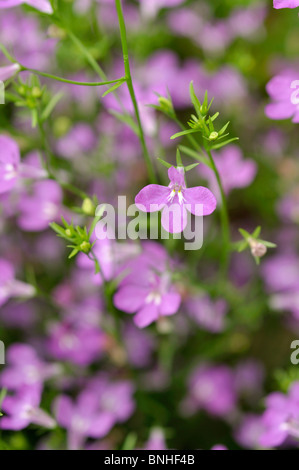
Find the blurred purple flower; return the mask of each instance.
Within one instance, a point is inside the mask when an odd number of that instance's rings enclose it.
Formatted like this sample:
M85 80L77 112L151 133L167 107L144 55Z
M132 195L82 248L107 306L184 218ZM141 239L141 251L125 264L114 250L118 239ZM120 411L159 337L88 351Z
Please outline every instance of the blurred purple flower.
M186 186L183 167L171 167L168 171L170 182L168 187L155 184L151 184L145 187L139 192L135 198L135 203L138 209L145 212L154 212L162 210L162 225L165 230L171 233L179 233L183 231L187 224L187 210L195 215L210 215L216 208L216 200L213 194L207 188L199 187L187 188ZM166 206L169 210L163 210Z
M21 229L25 231L41 231L46 229L49 227L49 223L59 219L59 215L61 215L62 207L62 192L61 188L57 182L53 180L47 180L35 183L32 187L30 194L24 193L21 198L18 206L20 214L18 218L18 224Z
M218 299L214 301L207 295L193 297L187 300L186 305L187 312L190 317L200 326L204 329L213 333L219 333L224 330L225 324L225 317L227 313L228 309L227 304L223 299Z
M0 377L0 384L5 388L12 390L17 390L25 386L41 385L46 380L56 375L60 372L60 367L55 364L48 364L42 361L38 356L35 350L31 346L24 344L19 344L15 343L9 348L7 354L7 366L2 373Z
M10 8L13 7L18 6L22 4L27 4L40 11L47 14L52 14L53 10L51 4L49 0L0 0L0 9Z
M235 438L238 443L242 446L248 449L254 450L260 448L259 440L264 430L264 425L263 425L261 416L252 414L246 414L243 418L236 431L235 432Z
M21 163L19 148L16 142L11 138L5 135L0 135L0 194L12 190L16 184L19 177L31 178L44 178L48 175L45 171L32 165L24 163Z
M292 99L293 94L298 92L290 86L296 81L296 73L286 72L284 74L278 75L271 79L266 88L269 95L273 102L269 104L265 107L265 113L268 118L275 120L282 120L292 118L292 123L299 123L299 103L298 103Z
M94 439L103 437L109 432L113 425L113 416L109 413L100 411L98 407L98 398L95 392L87 391L83 391L79 396L75 404L68 396L63 395L57 398L54 404L54 408L57 421L59 425L68 430L68 450L77 450L81 449L87 436Z
M150 436L143 450L151 451L152 450L161 450L159 451L167 450L166 442L165 440L165 436L163 430L159 428L153 428L151 431Z
M182 404L182 410L184 414L192 414L201 409L203 409L212 415L223 417L227 416L235 410L237 396L234 384L234 375L230 368L224 365L217 366L205 364L196 369L192 374L189 380L189 392L187 397Z
M13 396L6 396L2 403L2 411L9 416L3 416L0 420L0 429L18 431L23 429L33 423L46 428L53 429L56 425L54 419L42 410L39 407L41 399L41 390L39 386L24 386Z
M234 189L248 187L253 181L257 171L256 163L252 160L248 159L243 159L243 155L241 149L234 145L229 145L220 151L215 158L215 162L220 175L225 193L228 194ZM208 180L213 192L219 201L222 199L214 172L208 167L200 166L200 174L208 179Z
M299 0L274 0L274 8L278 9L287 8L295 8L299 6Z
M167 258L162 248L158 245L149 242L150 247L132 263L127 268L130 272L121 282L118 290L114 297L114 304L118 309L130 314L137 313L134 318L135 324L140 328L144 328L161 317L166 316L173 315L178 311L181 301L181 297L172 284L170 274L166 269L166 264Z
M20 297L29 298L35 295L35 291L34 287L29 284L19 281L15 279L14 267L10 262L4 259L0 258L0 306L2 306L6 301L12 297Z
M105 345L105 335L99 328L93 327L87 324L84 326L81 324L76 325L75 323L66 321L64 322L51 325L49 334L48 345L48 351L57 359L63 361L67 361L80 366L86 366L101 358Z
M262 422L265 429L259 439L260 445L271 448L281 446L288 437L299 438L299 382L294 382L290 388L288 395L277 392L269 395L266 400L266 410L262 417Z

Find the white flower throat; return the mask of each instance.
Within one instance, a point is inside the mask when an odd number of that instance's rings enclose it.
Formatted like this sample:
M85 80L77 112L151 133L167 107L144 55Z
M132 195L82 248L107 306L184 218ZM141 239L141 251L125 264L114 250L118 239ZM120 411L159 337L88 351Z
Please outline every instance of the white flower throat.
M180 205L182 205L185 200L183 194L183 189L182 185L180 185L176 183L177 184L175 184L171 186L172 190L167 199L168 201L172 203L176 195L178 196L178 200Z

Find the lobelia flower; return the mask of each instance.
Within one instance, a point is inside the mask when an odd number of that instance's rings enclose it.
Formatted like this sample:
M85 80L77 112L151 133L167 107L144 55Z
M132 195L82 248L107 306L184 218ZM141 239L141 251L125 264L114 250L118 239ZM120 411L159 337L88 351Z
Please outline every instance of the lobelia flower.
M60 372L60 367L55 364L48 364L42 361L38 356L35 350L31 346L24 344L14 344L8 349L7 356L7 366L2 373L0 377L0 383L2 387L12 390L17 390L25 386L41 385L46 380L56 375Z
M62 196L62 192L61 188L57 182L53 180L45 180L34 184L31 189L33 193L29 194L23 194L19 202L18 206L20 214L18 218L18 224L21 229L25 231L41 231L46 229L49 227L49 223L58 219L61 212Z
M53 10L51 4L49 0L0 0L0 9L4 9L26 4L44 13L48 14L52 14Z
M296 88L292 88L292 84L297 81L296 72L287 72L273 77L267 85L266 90L273 102L269 104L265 107L265 113L268 118L275 120L283 120L292 118L292 123L299 123L299 106ZM297 98L294 101L293 97Z
M269 395L266 400L266 408L267 408L262 417L262 423L264 427L264 430L259 440L261 446L273 448L282 445L288 437L294 438L297 440L299 437L299 382L294 382L290 388L288 395L277 392Z
M239 147L232 145L226 147L216 155L215 161L217 168L220 174L224 190L227 195L234 189L248 187L253 181L257 171L257 167L254 161L247 159L245 160ZM221 201L221 197L216 178L212 170L208 167L202 167L201 175L207 178L212 189L216 196L218 201Z
M173 315L178 311L181 301L181 297L171 282L170 272L166 269L167 257L162 247L158 244L150 242L147 246L149 251L146 251L127 267L131 272L120 282L118 290L114 297L114 304L118 309L130 314L136 313L134 318L134 322L139 328L143 328L165 316Z
M51 325L48 343L48 350L57 360L68 361L72 363L83 367L89 365L102 356L105 344L105 335L99 328L88 325L77 324L73 322L64 321L64 322Z
M198 410L203 409L212 415L223 417L225 417L234 411L236 404L237 397L234 382L234 375L230 368L226 366L213 366L205 364L194 371L191 376L189 382L189 393L182 405L182 411L187 414L192 414Z
M56 421L39 407L41 399L41 390L40 386L24 386L18 390L18 392L13 396L6 396L3 401L1 408L4 413L8 415L0 418L0 429L19 431L33 423L46 428L53 429L56 425Z
M54 410L57 421L59 425L68 430L68 450L78 450L83 447L86 438L92 438L96 439L101 438L108 434L114 424L113 417L110 413L106 413L99 410L98 405L98 397L96 393L92 391L84 390L78 397L76 402L74 403L71 398L65 395L58 397L54 404Z
M274 0L274 8L278 9L287 8L295 8L299 6L299 0Z
M234 434L235 434L235 438L238 443L242 446L248 449L260 449L259 441L261 436L264 431L264 426L262 422L262 419L260 415L251 414L247 414L241 418L242 420Z
M187 188L186 186L183 167L171 167L168 171L170 182L168 187L155 184L151 184L143 188L137 195L135 199L135 203L138 209L144 212L154 212L162 210L162 225L165 230L171 233L179 233L183 231L187 224L187 211L195 215L201 216L209 215L214 212L217 204L214 196L211 191L204 187L199 187Z
M0 194L2 194L13 189L15 186L19 178L44 178L48 175L44 170L28 163L21 162L20 152L17 144L11 137L4 135L0 135Z
M152 18L152 17L156 16L160 9L164 8L168 8L177 6L183 3L185 1L183 0L139 0L141 4L141 11L144 16Z
M228 309L227 304L224 299L218 299L214 301L208 296L204 295L188 299L186 303L187 312L190 317L204 329L213 333L219 333L224 330L225 326L225 317L227 313Z
M29 284L16 280L13 265L6 260L0 258L0 306L4 305L11 297L22 297L29 298L35 295L35 291L34 287Z
M148 440L143 450L149 450L147 451L154 450L167 450L167 449L164 432L161 428L153 428L150 433L149 439Z
M12 77L20 70L20 66L17 64L10 64L12 65L4 66L0 67L0 81L4 81Z

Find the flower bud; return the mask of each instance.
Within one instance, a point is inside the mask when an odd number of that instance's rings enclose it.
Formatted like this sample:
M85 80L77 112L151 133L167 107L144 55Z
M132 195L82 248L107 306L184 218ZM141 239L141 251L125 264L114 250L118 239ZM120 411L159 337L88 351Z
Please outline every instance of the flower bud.
M82 205L82 211L87 215L94 216L95 214L95 206L93 202L90 198L85 198Z
M209 137L210 140L215 140L217 139L219 134L215 131L213 133L212 131Z
M91 248L91 244L89 242L85 241L81 243L80 248L81 251L87 254L88 253L89 253Z
M252 239L250 239L249 242L251 248L251 252L254 257L260 258L264 256L267 252L267 247L262 243L256 240Z

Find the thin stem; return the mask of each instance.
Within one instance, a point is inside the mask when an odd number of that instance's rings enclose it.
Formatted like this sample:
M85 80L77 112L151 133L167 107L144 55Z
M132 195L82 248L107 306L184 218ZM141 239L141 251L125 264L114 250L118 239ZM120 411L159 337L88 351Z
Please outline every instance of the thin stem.
M149 175L150 182L155 182L156 178L154 169L153 164L150 158L146 143L138 105L136 97L132 80L129 58L127 39L126 29L123 12L121 0L115 0L116 7L119 23L123 55L124 65L126 77L126 81L131 98L134 109L135 115L137 120L139 131L139 137L142 148L145 161Z
M220 175L210 150L206 150L213 170L216 177L219 188L221 195L222 204L221 207L222 234L223 238L223 244L224 248L222 254L221 262L222 266L222 272L224 276L227 272L229 260L230 246L230 228L228 211L227 204L226 196L223 187Z
M50 74L33 69L27 68L23 66L21 66L21 71L28 71L37 75L52 79L60 82L81 86L88 86L92 87L103 86L120 82L124 82L126 80L124 76L118 79L108 81L100 82L83 82L71 80L60 77Z

